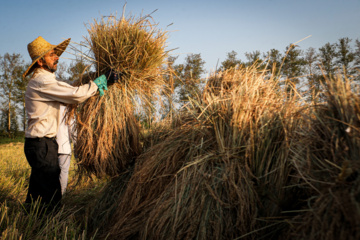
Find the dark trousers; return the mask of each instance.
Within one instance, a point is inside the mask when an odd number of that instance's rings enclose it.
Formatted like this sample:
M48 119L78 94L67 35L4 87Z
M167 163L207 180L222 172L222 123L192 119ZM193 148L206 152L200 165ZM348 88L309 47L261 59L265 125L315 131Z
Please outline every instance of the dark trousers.
M31 167L31 173L29 183L28 191L25 203L31 203L41 198L41 202L51 208L57 205L61 199L61 187L59 178L60 170L58 159L58 145L55 139L45 138L26 138L24 149L27 160Z

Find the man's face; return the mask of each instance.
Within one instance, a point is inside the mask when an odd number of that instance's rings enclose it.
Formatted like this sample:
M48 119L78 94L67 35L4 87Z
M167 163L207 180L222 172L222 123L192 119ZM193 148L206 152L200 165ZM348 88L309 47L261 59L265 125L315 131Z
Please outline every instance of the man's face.
M52 50L46 54L43 58L43 59L40 60L40 64L41 68L42 68L49 71L50 72L54 73L57 69L57 65L59 58L55 52L56 51Z

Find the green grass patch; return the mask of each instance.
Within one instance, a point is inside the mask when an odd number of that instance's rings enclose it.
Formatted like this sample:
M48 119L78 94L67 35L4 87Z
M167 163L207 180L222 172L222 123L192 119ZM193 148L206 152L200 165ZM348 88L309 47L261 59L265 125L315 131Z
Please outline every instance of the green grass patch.
M7 137L3 136L0 136L0 145L5 144L14 143L21 142L19 143L24 143L25 139L25 137L23 136L16 136L12 138Z

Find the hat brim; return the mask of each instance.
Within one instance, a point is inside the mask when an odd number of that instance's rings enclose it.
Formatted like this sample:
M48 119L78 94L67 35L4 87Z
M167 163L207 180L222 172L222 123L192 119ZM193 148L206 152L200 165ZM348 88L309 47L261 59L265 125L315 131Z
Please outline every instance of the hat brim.
M64 51L65 51L70 42L71 38L69 38L65 40L64 41L57 45L52 45L52 46L49 50L45 52L41 55L32 61L32 62L24 73L23 76L24 79L25 77L33 72L35 68L35 63L45 55L52 50L55 50L55 53L60 57Z

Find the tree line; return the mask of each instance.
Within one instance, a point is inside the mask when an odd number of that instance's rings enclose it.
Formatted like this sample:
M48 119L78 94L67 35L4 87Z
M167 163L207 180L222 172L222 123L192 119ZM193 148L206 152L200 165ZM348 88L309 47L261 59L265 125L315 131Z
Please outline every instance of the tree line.
M236 67L245 67L257 64L259 70L264 70L282 77L285 86L298 85L306 86L308 92L309 100L318 93L324 80L338 73L345 77L351 77L359 81L360 55L360 42L357 38L354 42L345 36L334 43L328 43L317 49L311 47L305 50L300 49L298 45L290 44L283 50L271 49L264 54L259 51L245 52L245 62L237 57L238 53L234 51L229 52L216 71L222 71ZM12 54L6 53L0 56L0 99L1 103L0 112L0 136L12 137L24 131L26 127L25 101L24 94L29 78L22 79L22 74L29 64L25 62L20 54ZM183 63L176 64L178 57L169 57L167 67L176 73L175 77L169 76L167 80L172 83L172 89L164 93L165 105L161 113L164 116L185 105L189 98L195 98L201 91L206 81L204 74L206 73L205 62L199 53L187 55ZM64 63L60 63L56 73L59 78L71 82L76 79L86 68L86 63L81 59L75 59L68 66ZM147 117L155 114L156 109L151 115L147 113L139 116L145 124L149 125L152 119Z
M216 71L223 71L237 67L248 67L255 64L260 71L264 70L273 75L280 76L283 84L289 92L292 86L299 87L305 91L309 101L315 101L314 97L318 94L325 79L333 76L338 73L347 78L351 77L359 82L360 78L360 42L358 38L353 42L351 38L344 37L333 43L327 43L323 46L317 49L311 47L305 50L294 44L290 44L282 51L275 49L271 49L264 54L259 51L245 52L245 62L236 56L238 56L237 52L233 51L229 52ZM181 64L174 64L177 58L172 56L169 60L169 66L176 72L178 77L174 81L174 93L168 98L165 110L165 114L171 112L171 105L183 106L189 98L195 98L200 91L205 79L201 77L205 71L204 66L205 62L201 58L201 54L189 54L185 59L185 63Z

